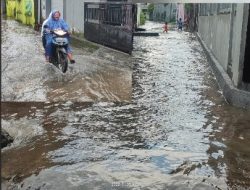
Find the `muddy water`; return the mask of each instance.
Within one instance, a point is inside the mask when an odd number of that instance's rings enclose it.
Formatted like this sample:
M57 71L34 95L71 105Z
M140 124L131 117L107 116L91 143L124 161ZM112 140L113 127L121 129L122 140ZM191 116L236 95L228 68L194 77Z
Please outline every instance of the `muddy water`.
M10 20L3 20L2 53L2 84L1 88L2 92L2 101L74 101L82 102L103 101L130 101L131 97L131 82L132 74L131 70L125 67L121 68L117 67L118 61L111 59L115 59L117 55L105 58L99 51L93 53L97 56L93 56L87 51L83 51L79 48L74 48L74 57L77 63L74 65L69 65L68 73L62 74L54 65L45 63L43 46L42 48L40 33L34 31L30 28L17 23L16 21Z
M2 127L11 132L16 138L15 143L2 151L2 169L3 187L9 189L143 189L249 189L250 167L250 112L227 104L223 97L201 48L195 37L191 34L183 32L169 31L169 34L162 34L158 37L135 37L134 42L134 51L132 56L133 70L130 88L118 84L117 77L128 78L117 74L117 70L129 72L129 68L121 64L107 64L107 68L111 69L111 74L105 73L106 65L101 70L98 63L90 61L101 56L106 58L107 63L117 60L116 55L103 49L94 53L95 57L89 56L85 64L92 65L92 68L82 73L80 69L73 68L71 81L82 76L83 89L79 83L76 90L69 85L61 86L49 77L43 85L51 89L63 89L49 92L45 97L47 101L39 103L35 102L2 102ZM154 23L147 23L146 27L154 31L161 31L161 26ZM65 98L69 98L69 101L57 99L56 92ZM130 100L127 93L131 87L131 94ZM80 100L82 94L83 98L81 102L72 100ZM124 97L116 95L124 93ZM127 61L122 56L120 60Z

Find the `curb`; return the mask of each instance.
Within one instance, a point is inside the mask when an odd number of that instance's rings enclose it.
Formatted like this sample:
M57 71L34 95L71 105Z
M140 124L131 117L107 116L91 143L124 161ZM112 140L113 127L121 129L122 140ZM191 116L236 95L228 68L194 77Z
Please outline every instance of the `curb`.
M223 93L223 95L227 102L237 107L245 108L246 109L250 109L250 92L238 89L234 86L231 80L218 61L211 51L207 46L198 33L197 32L195 33L207 56L209 63L212 68L215 75L218 83Z
M113 51L113 52L122 53L120 54L130 55L126 53L115 49L110 48L106 46L99 44L98 44L94 42L89 41L85 39L80 38L71 34L71 38L73 38L73 39L84 43L88 43L98 47L98 48L102 48Z

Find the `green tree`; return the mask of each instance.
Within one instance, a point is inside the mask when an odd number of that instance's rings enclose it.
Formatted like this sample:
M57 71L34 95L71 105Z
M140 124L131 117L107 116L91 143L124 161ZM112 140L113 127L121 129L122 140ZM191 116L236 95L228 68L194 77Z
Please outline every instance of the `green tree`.
M148 5L147 11L149 16L149 20L153 19L154 6L155 5L151 3L151 4Z
M148 5L148 13L151 14L153 13L154 9L154 3L153 5L152 3Z
M144 13L142 11L140 14L140 25L144 25L146 20L146 17Z
M193 8L193 4L191 3L187 3L185 4L185 8L187 11L191 11Z

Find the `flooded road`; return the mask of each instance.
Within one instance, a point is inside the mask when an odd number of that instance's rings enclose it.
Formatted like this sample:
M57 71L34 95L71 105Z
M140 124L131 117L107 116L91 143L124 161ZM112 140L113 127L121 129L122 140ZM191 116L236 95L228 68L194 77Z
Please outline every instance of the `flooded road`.
M37 41L38 50L34 49L33 39L39 39L38 33L26 34L21 33L24 37L30 35L24 46L33 46L34 51L39 52L36 57L30 57L36 64L32 77L27 75L28 69L32 64L20 53L18 44L11 43L9 37L28 29L11 21L6 23L8 27L13 26L9 33L3 35L2 54L7 55L1 63L8 66L2 72L2 126L11 136L15 137L14 143L2 150L2 188L7 189L73 189L158 189L250 189L250 111L245 110L228 105L223 97L199 43L193 34L183 32L171 31L167 34L160 33L160 37L135 37L133 55L129 57L103 48L90 53L83 54L82 50L75 48L75 58L78 64L72 66L71 70L64 75L43 63L43 58L40 42ZM17 72L16 67L9 65L16 63L17 57L24 62L25 72ZM161 32L161 25L149 22L144 26L149 30ZM29 79L34 78L31 85L15 90L23 82L20 77ZM34 94L25 93L30 87L36 89ZM7 53L7 49L14 49L15 46L17 52Z
M128 66L121 68L116 66L120 64L116 56L126 56L121 54L108 57L103 57L109 52L98 50L94 52L95 57L88 51L84 51L79 48L74 48L74 54L77 64L69 65L68 73L62 74L54 65L45 63L44 52L41 42L40 34L28 27L24 27L13 20L3 20L2 53L2 101L74 101L82 102L97 101L130 101L131 95L131 83L132 73Z

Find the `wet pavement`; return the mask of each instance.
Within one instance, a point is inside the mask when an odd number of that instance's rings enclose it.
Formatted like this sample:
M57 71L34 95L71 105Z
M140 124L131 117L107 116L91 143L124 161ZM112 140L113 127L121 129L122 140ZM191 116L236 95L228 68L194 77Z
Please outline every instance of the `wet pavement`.
M131 93L131 84L132 72L128 66L123 68L117 67L120 61L113 63L118 55L115 54L106 58L107 50L98 50L91 54L90 51L84 51L79 48L75 48L74 54L77 64L69 66L67 74L62 74L60 70L51 64L45 64L44 51L41 42L41 38L39 33L14 21L8 20L8 23L3 19L2 53L2 84L1 88L2 92L2 101L16 101L20 102L25 101L76 101L80 102L99 101L130 101Z
M75 57L77 64L70 67L69 72L62 74L52 66L44 64L39 34L35 32L26 33L31 30L12 21L8 21L3 23L7 31L3 33L2 56L2 127L11 135L15 137L14 143L2 150L2 189L119 189L244 189L250 189L250 111L230 106L225 101L223 97L199 43L194 35L186 32L170 31L166 34L160 33L159 37L134 37L134 50L131 57L103 48L98 49L92 53L75 48ZM150 31L162 32L161 25L149 22L144 26ZM22 37L18 43L12 43L17 35ZM27 54L26 49L34 51L32 57ZM24 48L20 48L23 41L25 43Z

